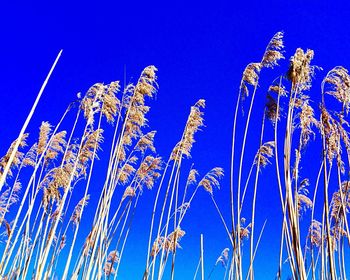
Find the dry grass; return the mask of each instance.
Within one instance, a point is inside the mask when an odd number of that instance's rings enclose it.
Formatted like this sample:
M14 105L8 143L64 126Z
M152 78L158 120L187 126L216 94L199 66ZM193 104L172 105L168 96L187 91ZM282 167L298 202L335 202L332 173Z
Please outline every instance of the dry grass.
M117 279L129 234L142 192L157 187L153 204L143 279L163 279L167 268L171 279L175 278L177 252L183 238L192 233L182 228L182 223L199 189L207 192L230 242L230 248L225 248L207 275L204 269L205 250L203 237L201 235L199 260L195 278L200 268L201 279L210 278L219 265L224 266L223 279L252 279L256 277L254 261L257 254L263 254L258 249L266 222L261 229L256 228L256 205L259 198L259 188L261 176L267 168L276 172L274 178L280 198L281 208L277 210L281 217L279 261L275 279L346 279L350 238L348 220L350 204L350 185L349 181L350 151L349 125L346 120L350 105L350 76L344 67L338 66L329 71L322 82L319 107L309 96L316 69L321 69L312 64L314 51L298 49L290 59L289 68L272 82L266 95L266 105L261 116L255 108L260 79L265 70L276 68L284 55L283 32L277 32L269 42L260 62L249 63L243 72L238 94L233 123L230 183L230 197L227 202L230 207L230 218L222 210L214 197L225 170L216 166L201 177L197 169L183 170L183 161L190 157L196 135L204 125L205 100L200 100L191 107L183 133L165 161L157 155L154 140L156 132L147 129L148 98L153 97L157 89L156 67L148 66L142 72L136 84L129 84L122 89L118 81L107 84L97 83L75 102L70 104L57 125L42 121L37 137L25 133L36 106L61 53L57 58L18 137L0 159L0 222L5 231L1 245L0 279L54 279ZM81 230L81 222L89 204L91 187L101 191L88 235ZM322 155L317 176L302 171L303 164L310 156L306 151L313 145ZM100 186L91 186L95 163L99 156L108 160L105 177L99 179ZM248 137L258 137L255 156L251 159L246 152ZM251 120L261 121L261 130L259 135L250 132ZM110 148L109 157L100 151L103 140ZM113 129L113 136L110 140L103 137L105 129ZM71 122L69 131L61 130L62 122ZM252 193L250 207L247 211L247 192ZM56 270L59 265L64 267L62 275L57 275ZM238 107L248 111L244 116L240 116ZM65 259L61 254L64 247L69 251ZM330 195L330 184L338 186ZM337 100L340 109L330 108ZM237 122L243 123L243 130L239 132ZM242 217L243 211L250 213L248 218ZM85 240L80 249L78 240ZM34 137L36 142L27 147ZM187 176L185 183L179 177ZM249 246L243 247L243 242L249 242ZM242 172L249 166L249 172Z

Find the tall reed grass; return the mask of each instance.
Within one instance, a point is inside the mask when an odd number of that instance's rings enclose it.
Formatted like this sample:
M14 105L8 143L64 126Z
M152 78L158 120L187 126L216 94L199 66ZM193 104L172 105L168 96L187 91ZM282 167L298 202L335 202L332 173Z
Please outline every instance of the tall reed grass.
M182 226L192 203L199 189L208 192L208 200L215 208L229 242L214 264L205 264L205 236L198 236L198 266L193 268L194 278L211 279L220 264L224 267L222 279L261 279L256 272L255 256L264 253L258 249L267 222L257 229L256 201L265 199L260 194L261 177L267 167L275 171L269 180L279 193L281 222L279 246L279 261L276 265L276 279L346 279L350 240L348 216L350 205L350 142L347 118L350 107L350 75L344 67L338 66L329 71L322 81L318 106L309 95L314 77L321 68L312 64L314 51L298 49L289 61L289 67L273 80L266 95L259 86L264 70L277 68L285 53L282 32L278 32L270 40L259 62L249 63L243 72L238 92L233 122L229 196L225 202L216 200L215 195L225 171L214 165L202 178L193 166L187 171L184 163L191 154L197 132L204 127L205 100L199 100L190 108L188 118L175 146L164 159L158 156L154 144L156 132L148 129L147 114L150 108L147 103L157 90L157 67L149 66L144 69L136 83L121 87L118 81L107 84L97 83L75 101L69 105L56 126L44 121L39 128L39 134L29 136L27 128L51 74L61 55L57 57L17 138L0 161L0 222L5 231L1 242L0 279L116 279L133 223L138 223L133 219L143 190L152 190L154 197L150 219L147 252L142 252L145 256L143 279L185 279L189 276L176 275L176 260L181 240L187 233ZM81 222L89 204L92 188L99 193L98 202L90 221L88 235L81 228ZM100 185L91 185L95 172L95 161L100 157L107 161L104 178L99 178ZM312 160L318 165L315 179L302 170L303 161ZM252 159L247 152L249 137L257 137L255 155ZM310 146L319 151L321 157L311 159L306 151ZM260 133L251 133L251 121L260 124ZM258 98L266 98L265 108L258 110L256 102ZM111 153L101 152L101 144L104 140ZM113 130L112 137L104 138L105 129ZM221 210L223 204L230 206L230 213ZM85 240L82 246L76 240ZM63 247L68 255L62 256ZM250 214L243 218L243 212ZM240 108L246 113L242 116Z

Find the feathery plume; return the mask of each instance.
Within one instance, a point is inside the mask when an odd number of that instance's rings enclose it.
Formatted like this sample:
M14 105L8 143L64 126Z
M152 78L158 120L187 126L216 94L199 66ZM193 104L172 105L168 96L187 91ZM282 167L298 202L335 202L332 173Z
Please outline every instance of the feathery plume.
M279 121L280 117L280 109L278 110L277 102L276 101L271 94L267 94L267 100L266 105L265 116L273 123L271 124L275 124L276 120Z
M186 213L187 209L190 207L190 203L189 202L185 202L179 206L176 211L177 212L181 213L179 214L181 215L185 213Z
M348 128L349 126L349 125L346 121L341 118L340 120L341 121L337 123L338 130L341 138L344 144L346 149L347 149L348 153L350 152L350 141L349 132L344 128L342 124L345 124ZM343 168L342 172L344 173L345 171Z
M283 38L283 32L277 32L270 41L267 47L265 52L261 63L262 67L273 68L278 65L278 60L283 59L284 57L282 53L283 47L284 49Z
M321 132L325 139L326 143L326 151L329 162L332 162L334 158L338 158L336 159L341 167L341 151L340 134L338 130L338 126L336 122L328 112L324 106L322 106L321 109Z
M23 161L22 162L24 166L30 166L35 167L36 163L37 155L37 144L35 143L29 150L24 157Z
M123 166L119 169L118 174L119 178L118 182L122 183L120 184L125 184L129 182L130 180L130 179L135 172L136 170L134 166L132 165L133 161L132 163L129 159L127 162L125 162ZM135 157L135 156L131 158L134 159L136 158L137 161L137 157Z
M21 189L21 183L18 181L16 181L13 186L12 195L11 192L11 188L6 189L0 196L0 226L7 212L9 212L10 205L17 203L19 199L18 195Z
M37 150L38 155L41 155L44 151L48 142L51 131L51 124L48 122L42 122L42 123L39 130L39 138Z
M118 159L123 162L126 158L126 147L132 145L133 139L137 139L142 136L141 126L142 128L147 124L147 120L145 116L149 112L149 107L144 105L145 103L145 96L151 97L155 94L156 90L155 86L157 86L156 80L157 78L156 74L157 68L153 66L147 66L143 71L136 86L129 85L126 90L126 94L124 94L123 106L127 108L127 118L125 121L125 130L122 136L121 142L122 144L119 150Z
M157 255L160 251L163 246L164 242L164 237L160 236L158 237L157 237L152 246L151 253L149 254L153 257Z
M290 60L290 66L288 71L287 76L292 83L293 89L298 91L307 90L311 88L311 82L313 75L314 77L315 66L311 66L310 63L314 56L314 51L309 49L305 52L300 48L298 48L295 53Z
M307 195L308 195L309 191L307 188L309 185L309 180L306 178L300 182L297 193L297 208L299 216L303 215L302 214L302 211L305 211L307 207L308 208L312 208L313 204L311 200Z
M183 154L190 158L190 153L193 145L195 141L194 135L200 128L200 127L204 126L203 121L203 113L200 108L205 108L205 100L200 99L195 105L191 107L191 111L187 121L183 137L181 141L174 148L171 156L172 160L179 161Z
M61 188L65 189L69 187L71 182L71 177L73 170L73 164L66 164L61 167L57 167L52 169L46 174L44 178L40 184L40 188L44 189L43 199L42 199L44 208L45 210L51 201L55 202L53 201L60 202L61 196L59 189ZM77 174L74 174L73 179L77 177Z
M343 104L343 110L345 109L348 114L350 107L350 75L348 74L348 70L341 66L338 66L329 71L327 75L324 79L322 83L323 85L327 83L328 84L330 85L330 89L327 91L325 93L330 95L334 97L340 102Z
M92 126L94 123L94 115L100 111L101 107L101 100L103 95L105 91L105 86L101 83L97 83L92 86L89 89L86 94L84 98L82 99L80 109L84 112L84 116L87 121L87 124Z
M156 179L160 177L161 174L158 171L162 169L162 162L161 157L154 157L150 155L143 160L138 169L136 173L136 180L139 184L140 190L142 190L142 187L145 186L149 189L151 189L154 185Z
M185 231L181 230L181 228L177 227L174 231L169 234L166 238L161 236L157 237L155 241L152 246L151 253L150 255L153 257L157 255L160 251L163 248L166 252L170 252L174 253L175 252L177 248L181 248L179 242L184 235L185 235Z
M155 85L156 87L157 85L156 81L157 79L156 72L158 69L154 66L152 65L147 67L143 70L139 79L139 81L135 87L135 96L136 102L140 102L142 105L144 101L144 96L146 96L153 97L153 96L156 91Z
M330 215L333 226L331 230L334 240L334 248L336 248L336 241L342 236L346 236L347 232L344 228L345 221L343 220L347 219L347 215L350 209L350 181L344 181L341 185L341 189L334 192L332 197L331 204Z
M56 159L59 154L60 153L64 154L64 149L66 145L67 144L65 139L66 135L66 131L62 131L58 133L57 133L54 135L53 135L44 157L46 165L50 161Z
M244 226L244 225L246 221L246 219L242 217L241 220L240 235L239 235L241 240L245 239L244 238L248 239L249 237L250 232L249 228L251 228L251 223L250 223L246 226Z
M135 188L131 187L133 186L128 186L125 190L123 195L122 197L122 201L128 197L134 197L136 194Z
M224 175L224 171L223 169L219 167L215 167L206 174L201 180L198 185L199 186L201 186L208 192L212 195L213 195L213 187L221 188L220 187L219 179L221 179Z
M193 168L192 168L189 173L187 180L187 185L195 184L197 182L197 178L196 178L199 174L197 170Z
M347 213L350 209L350 181L343 181L341 187L343 189L334 192L332 198L330 215L333 220L338 221L342 218L346 216ZM342 199L342 195L343 197L343 202ZM344 212L345 209L345 214Z
M269 68L273 68L278 65L278 60L285 58L282 54L282 49L284 48L283 41L283 32L277 32L270 41L266 49L261 62L259 63L252 63L248 64L243 72L242 79L240 85L240 91L242 100L249 96L248 84L254 87L258 85L259 76L260 72L263 67Z
M184 235L185 235L185 231L181 230L182 229L178 227L172 232L171 232L165 240L164 244L163 245L165 250L169 252L169 251L173 253L175 252L176 248L181 248L179 242Z
M121 106L120 101L116 95L119 91L120 88L119 81L116 81L104 86L102 83L97 83L92 86L87 92L85 96L81 102L81 109L84 113L84 117L86 118L88 125L93 125L94 119L95 114L101 111L106 118L108 123L113 123L116 115L120 112Z
M322 242L322 231L321 227L322 225L319 221L315 220L313 220L309 228L308 238L310 239L311 244L317 247L321 246Z
M102 113L106 118L109 123L113 123L115 119L115 116L120 112L120 108L121 106L120 101L116 96L116 95L119 91L120 88L119 81L115 81L106 86L105 87L105 91L103 95L101 96L102 102Z
M221 253L219 257L217 259L215 265L219 264L220 262L223 267L227 267L228 263L229 255L229 248L225 248Z
M286 96L288 95L288 91L285 89L284 85L280 85L276 84L275 85L271 85L268 90L269 92L273 92L277 94L278 95L282 96Z
M78 203L75 207L72 215L70 220L73 222L73 225L77 226L80 222L82 208L86 206L87 205L90 198L90 195L88 194L78 202Z
M143 153L147 150L149 149L150 151L155 152L154 142L154 138L156 133L156 131L151 131L144 135L140 137L140 138L135 146L135 150L137 151L141 151Z
M251 63L246 66L246 67L243 73L241 83L240 89L241 95L242 100L249 96L248 84L254 86L252 87L256 87L258 84L259 75L262 67L261 63Z
M275 146L274 141L269 141L260 146L260 147L255 157L254 163L257 164L259 163L260 166L263 167L270 163L269 158L271 158L273 155L273 151Z
M18 139L13 142L12 143L6 154L0 160L0 177L1 177L6 166L11 156L13 150L18 140ZM20 165L22 161L24 156L23 152L20 152L18 149L15 154L15 156L11 164L10 168L8 172L8 176L12 177L12 173L11 169L16 168ZM25 135L24 133L20 141L19 148L22 148L26 146L26 141L29 134L26 133Z
M86 174L86 170L88 166L88 162L94 158L92 157L96 157L98 160L97 154L93 151L98 151L100 148L100 144L102 143L103 139L102 132L103 134L103 129L98 129L96 130L89 130L84 138L84 142L78 156L80 172L84 175Z
M302 146L305 147L309 141L311 135L315 135L316 134L312 131L311 126L314 125L318 128L318 122L315 118L314 116L314 112L313 108L309 105L309 99L305 99L302 106L301 107L301 111L299 115L300 123L299 125L301 129Z

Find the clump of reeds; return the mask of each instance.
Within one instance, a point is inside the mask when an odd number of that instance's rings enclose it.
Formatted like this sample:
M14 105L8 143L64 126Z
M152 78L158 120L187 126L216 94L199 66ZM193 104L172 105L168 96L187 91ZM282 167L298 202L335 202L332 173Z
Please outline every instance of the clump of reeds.
M239 103L244 108L243 99L238 98L234 120L231 163L231 229L228 233L232 240L232 256L228 279L243 279L245 270L249 279L254 279L254 259L260 239L254 240L255 224L255 211L259 173L264 172L261 168L272 162L276 169L276 181L280 195L282 224L277 278L282 279L283 259L287 256L288 269L284 269L286 275L290 274L295 279L319 278L328 279L346 278L345 263L344 239L349 241L348 221L345 213L349 206L347 193L342 182L348 176L349 156L349 134L345 117L348 112L349 104L348 99L350 85L348 71L344 68L339 66L329 71L322 83L321 89L319 111L312 106L313 102L307 93L311 88L316 69L323 69L311 64L315 53L311 50L302 51L299 47L290 59L289 67L285 74L275 79L266 94L267 102L262 117L259 145L245 181L243 181L243 166L249 166L249 161L245 164L246 152L246 143L249 132L249 125L252 117L256 94L263 69L276 67L278 60L283 58L283 35L280 31L271 40L266 49L261 62L250 63L244 70L240 87L240 96L244 98L245 104L250 97L240 150L238 147L237 126ZM310 145L319 145L312 141L319 138L323 144L320 152L324 155L319 160L320 166L315 185L310 186L310 174L304 174L301 167L306 158L307 150ZM241 214L254 167L256 171L253 190L251 217L249 228L243 226ZM322 170L324 175L323 186L323 211L320 213L322 222L318 222L314 217L320 214L316 211L317 191L320 187ZM326 105L325 94L331 95L341 103L341 110L329 110ZM303 240L302 234L304 225L301 221L309 213L311 208L311 224L307 241ZM250 239L250 257L247 265L243 252L242 241L243 236ZM333 199L329 199L329 185L331 181L338 182L339 190L333 194ZM271 120L274 139L263 140L269 129L266 123L266 119ZM238 151L240 159L237 169L235 155ZM333 180L331 170L335 164L336 175ZM285 129L282 140L278 129ZM319 247L317 257L313 251ZM335 253L338 252L338 262L336 263ZM347 160L342 156L344 148ZM282 153L278 150L282 146ZM249 91L253 91L249 97ZM306 265L311 262L311 266Z
M322 81L319 99L310 93L317 66L313 65L314 52L298 48L289 61L289 65L269 86L266 95L260 93L263 73L276 69L285 55L283 33L278 31L270 40L259 62L249 63L243 72L238 94L233 123L229 197L226 202L216 200L215 193L224 174L222 167L214 167L202 176L197 168L184 169L184 162L190 158L196 135L204 126L205 101L201 99L192 106L182 134L165 161L157 154L154 142L156 131L148 130L148 99L153 97L157 89L157 67L151 66L145 67L135 84L122 85L117 80L108 84L96 83L67 108L57 125L42 121L38 134L28 135L26 129L47 82L61 54L57 58L18 137L0 159L0 225L6 230L1 244L0 279L49 279L57 277L61 279L117 279L128 238L143 191L156 187L146 252L143 279L163 279L168 267L171 280L175 278L176 260L183 239L192 232L182 225L199 190L205 191L216 211L228 238L230 248L224 248L206 278L210 279L220 264L223 268L223 279L253 279L259 277L254 260L257 254L264 254L258 250L267 221L257 230L256 204L260 198L261 173L273 170L269 187L278 190L281 206L278 212L281 223L276 278L311 279L346 279L350 237L348 215L350 208L350 185L349 181L350 151L349 125L346 119L350 106L350 77L346 68L338 66L329 71ZM308 152L311 146L320 151L318 160L312 159L318 168L318 173L306 172L302 168L311 156ZM100 192L94 216L90 221L86 214L92 186ZM108 160L105 176L94 182L96 159ZM205 279L204 242L201 234L200 255L195 277L201 267L201 278ZM261 123L259 134L251 132L251 120ZM265 108L256 108L256 98L266 98ZM90 231L84 235L81 227L82 219L89 223ZM220 209L225 202L230 206L230 217ZM104 137L105 130L112 130L112 137ZM247 152L248 139L253 150L253 154ZM62 266L62 275L57 274L57 266ZM239 107L248 113L239 116ZM238 131L238 122L242 123L242 132ZM102 146L111 153L102 152Z

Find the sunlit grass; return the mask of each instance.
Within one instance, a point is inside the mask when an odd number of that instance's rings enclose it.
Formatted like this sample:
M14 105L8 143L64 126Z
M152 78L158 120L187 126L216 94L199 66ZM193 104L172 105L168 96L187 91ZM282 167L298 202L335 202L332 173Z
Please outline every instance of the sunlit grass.
M257 254L264 254L258 247L264 233L266 220L261 228L256 228L256 207L259 196L260 180L265 168L275 169L275 174L270 180L279 191L280 207L275 211L282 216L279 240L275 240L279 245L276 279L346 279L346 267L350 241L348 214L350 206L350 184L348 180L350 160L350 140L346 118L350 107L350 77L346 69L339 66L330 71L322 81L320 104L316 107L309 94L317 67L312 65L314 51L298 49L290 59L289 69L275 78L266 94L258 92L261 73L267 69L277 68L280 60L284 58L283 32L277 32L267 45L260 62L249 63L243 73L238 93L233 123L230 181L230 195L224 203L230 206L230 213L224 213L214 197L225 171L212 162L212 168L202 177L195 168L186 169L183 164L190 156L196 135L204 126L205 100L200 99L190 108L187 121L175 147L164 159L158 155L154 143L156 132L148 127L147 113L150 109L146 102L157 92L157 69L153 66L145 67L136 83L121 87L118 81L107 84L98 83L69 105L56 126L43 121L37 135L26 131L40 97L61 54L57 58L18 137L0 160L0 222L4 229L1 246L0 275L4 279L117 279L132 224L139 222L133 218L143 191L152 190L154 194L150 219L147 252L137 252L145 255L143 279L164 279L167 270L171 279L176 278L176 255L182 238L189 234L182 226L183 219L192 219L188 213L199 188L207 191L209 203L213 203L229 242L214 264L206 264L212 270L204 271L205 253L202 235L198 240L199 257L194 278L210 279L219 264L225 268L222 272L223 279L259 279L254 262ZM312 145L318 146L322 155L316 178L308 178L300 171L304 161L311 160L305 152ZM89 217L89 232L86 236L81 228L81 222L91 199L91 188L96 188L99 195L93 217ZM96 159L108 162L98 185L91 185ZM247 140L254 135L259 143L253 161L246 156ZM260 116L255 103L257 98L266 98L266 106ZM260 123L260 132L251 133L251 121ZM338 188L333 194L329 194L329 185L336 182ZM305 223L299 221L308 214L311 222L304 230ZM111 149L109 153L101 151L102 142ZM105 130L113 131L112 137L104 138ZM69 122L69 129L62 130L62 122ZM190 279L194 276L179 276L179 279ZM322 142L313 141L318 135ZM317 183L310 187L310 179ZM76 240L84 240L82 247ZM242 216L244 208L249 215ZM307 239L301 234L308 231ZM62 256L63 247L68 255ZM336 100L341 106L333 106ZM239 108L246 113L242 117ZM265 135L273 135L271 140ZM57 266L62 268L58 274ZM186 254L186 248L180 253Z

